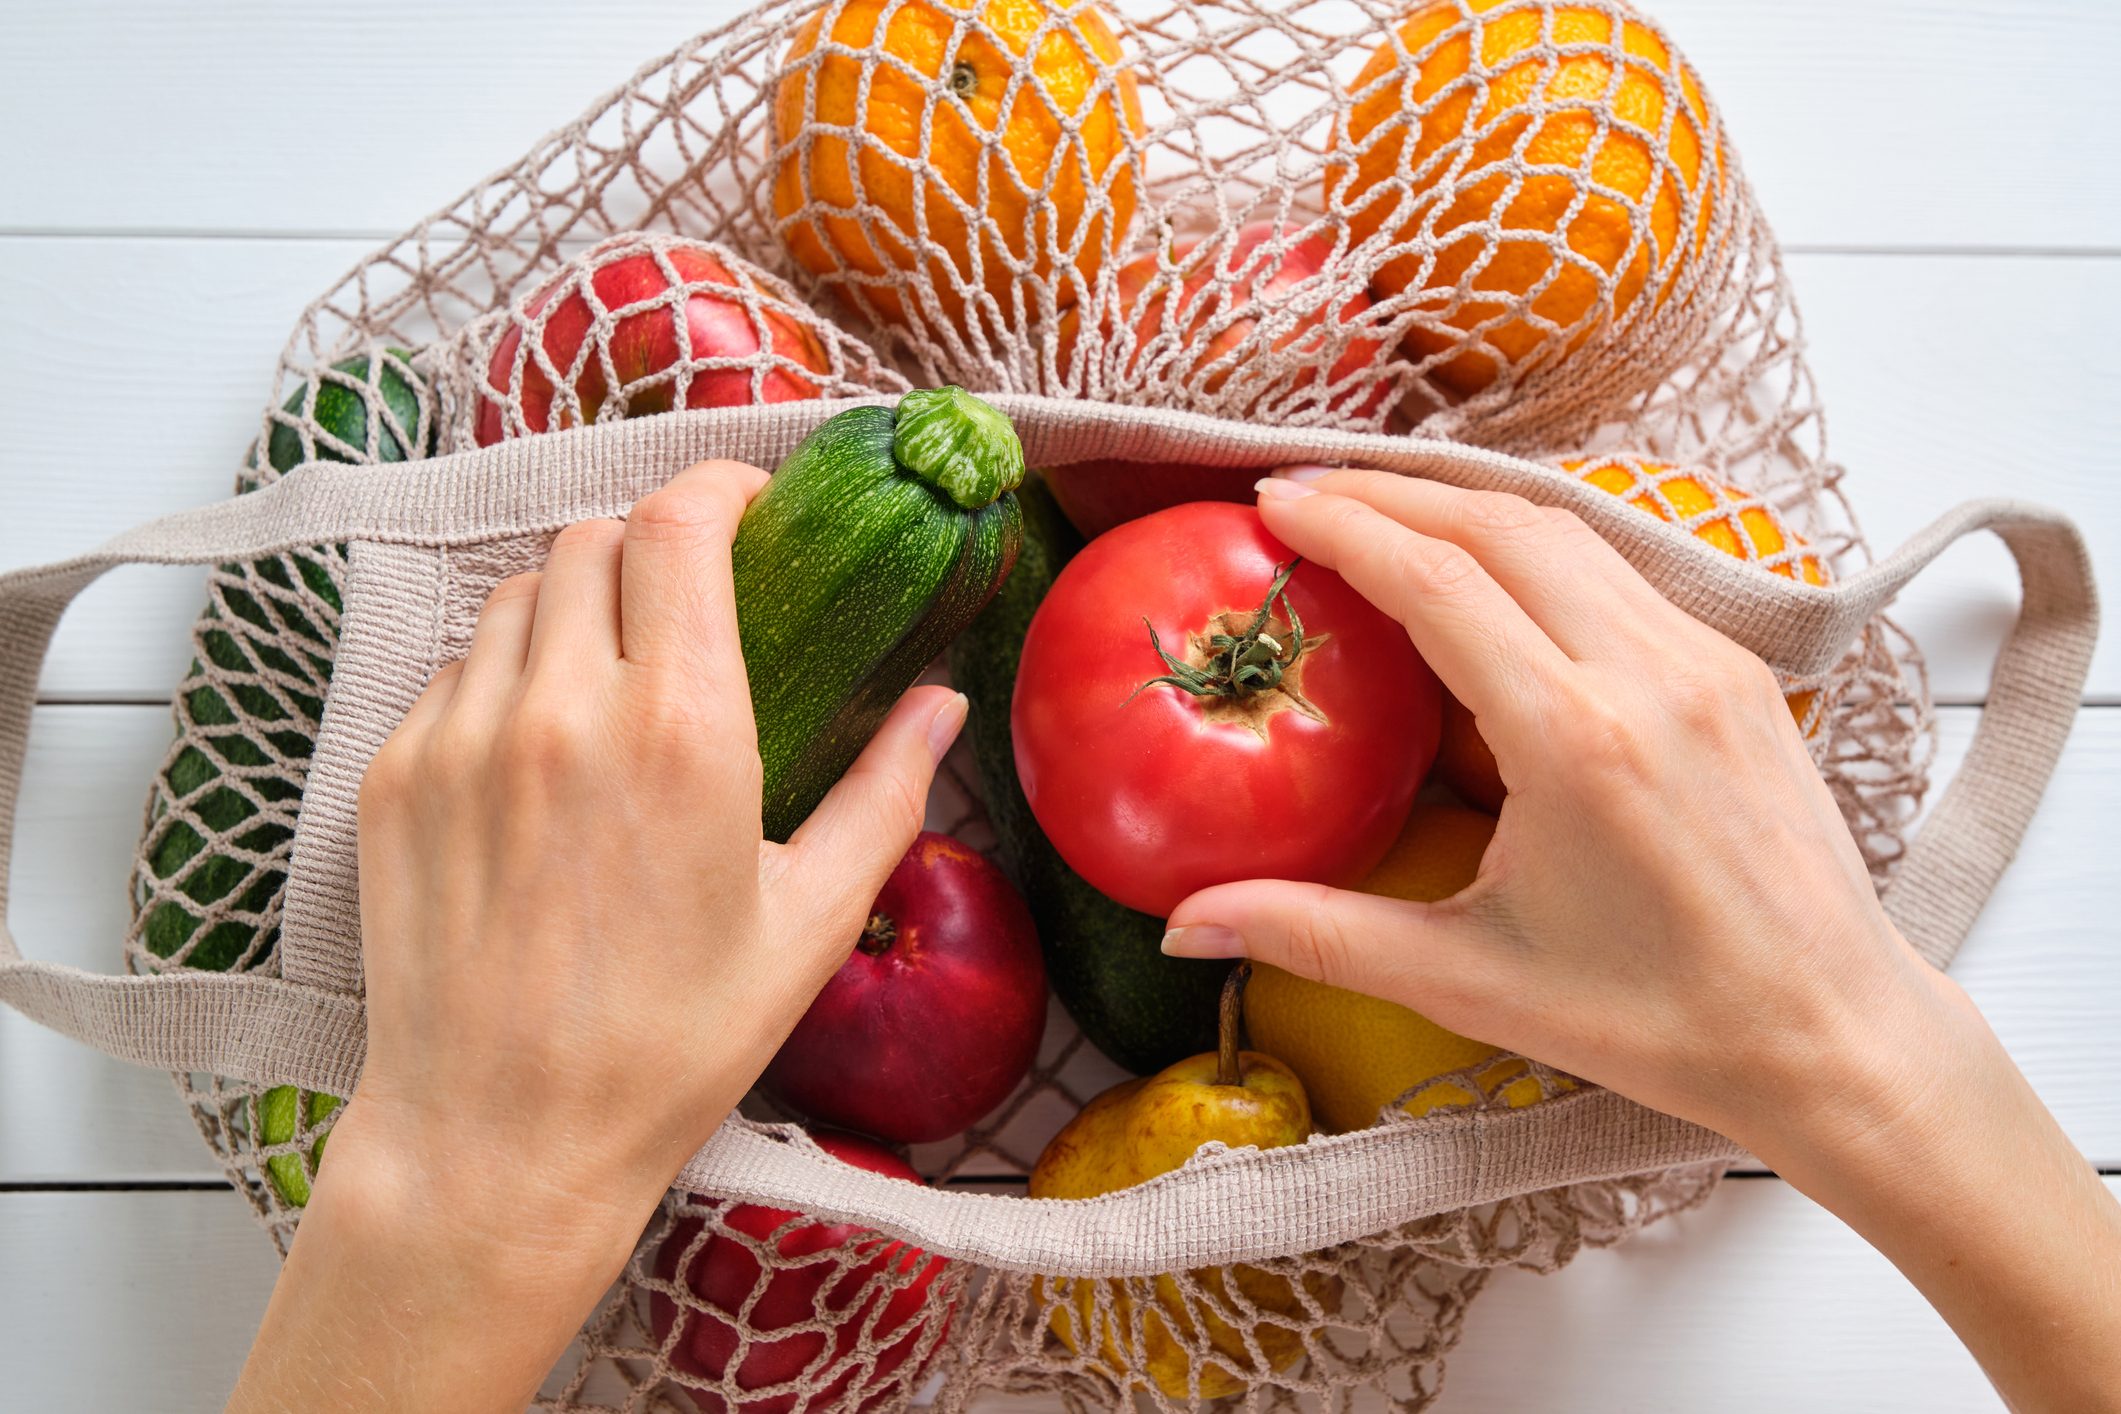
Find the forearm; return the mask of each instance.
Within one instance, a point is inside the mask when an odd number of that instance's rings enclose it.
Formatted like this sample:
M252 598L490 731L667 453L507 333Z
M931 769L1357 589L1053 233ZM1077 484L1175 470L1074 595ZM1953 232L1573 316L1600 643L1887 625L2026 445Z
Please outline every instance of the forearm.
M230 1410L520 1411L595 1304L619 1273L654 1206L654 1193L596 1206L539 1197L503 1168L464 1174L409 1171L361 1133L356 1104L342 1123L230 1405Z
M1979 1015L1949 984L1940 982L1915 1055L1858 1059L1881 1080L1827 1124L1811 1124L1755 1147L1782 1175L1840 1217L1896 1264L1956 1331L2013 1410L2027 1414L2116 1408L2121 1395L2121 1207L2043 1105Z

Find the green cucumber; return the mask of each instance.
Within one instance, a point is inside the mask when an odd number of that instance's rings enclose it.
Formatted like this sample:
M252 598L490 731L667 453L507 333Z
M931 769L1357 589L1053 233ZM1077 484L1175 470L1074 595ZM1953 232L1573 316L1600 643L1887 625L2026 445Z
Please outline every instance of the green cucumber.
M848 768L901 695L991 599L1017 559L1022 523L1014 490L1024 477L1021 445L1005 416L957 387L908 392L895 408L861 406L827 420L786 459L743 516L732 550L735 596L764 777L763 824L768 838L786 840Z
M1042 482L1033 479L1020 490L1024 539L1015 570L995 598L951 648L952 680L972 704L968 724L989 815L999 841L1003 864L1021 888L1034 914L1052 988L1086 1037L1115 1062L1141 1075L1216 1047L1219 997L1229 964L1169 958L1160 951L1164 922L1116 903L1083 880L1064 862L1036 823L1017 778L1010 724L1011 705L1025 632L1039 604L1081 541Z

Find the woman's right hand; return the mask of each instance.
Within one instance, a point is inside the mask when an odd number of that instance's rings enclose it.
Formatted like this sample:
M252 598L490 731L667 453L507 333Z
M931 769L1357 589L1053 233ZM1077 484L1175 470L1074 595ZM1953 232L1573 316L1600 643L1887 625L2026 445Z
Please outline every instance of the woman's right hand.
M2043 1107L1962 990L1916 955L1880 907L1863 861L1767 667L1669 603L1575 516L1513 498L1376 473L1302 468L1258 485L1266 525L1295 552L1333 569L1402 624L1449 689L1474 713L1510 791L1476 882L1442 903L1413 903L1288 882L1254 881L1202 890L1173 911L1165 950L1186 956L1251 956L1312 978L1396 1000L1459 1032L1525 1054L1737 1139L1887 1254L1949 1320L2014 1410L2121 1410L2121 1207Z
M1510 792L1477 882L1454 898L1429 905L1275 881L1234 884L1197 893L1172 914L1171 952L1245 954L1310 977L1402 1002L1450 1028L1520 1052L1754 1144L1793 1097L1873 1125L1921 1082L1920 1057L1969 1014L1960 991L1898 937L1771 673L1759 659L1676 608L1573 514L1382 472L1341 471L1262 482L1261 510L1273 532L1299 554L1333 569L1405 627L1424 656L1476 717Z

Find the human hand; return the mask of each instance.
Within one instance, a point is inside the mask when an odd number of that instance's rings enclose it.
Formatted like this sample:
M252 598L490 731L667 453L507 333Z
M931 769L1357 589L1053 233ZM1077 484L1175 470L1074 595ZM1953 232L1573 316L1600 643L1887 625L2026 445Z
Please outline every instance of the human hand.
M625 1258L676 1173L736 1104L848 951L879 888L917 833L932 772L965 718L965 699L941 687L909 692L837 787L784 846L761 840L761 767L731 587L730 543L764 472L728 462L697 465L636 506L627 521L587 521L560 534L542 573L510 579L492 593L465 661L443 668L369 767L360 802L359 855L369 1043L359 1089L339 1121L280 1287L258 1348L267 1366L239 1392L263 1409L299 1388L378 1407L519 1408ZM376 1340L395 1350L379 1388ZM384 1331L363 1328L363 1294Z
M1956 1329L2014 1410L2121 1409L2121 1210L1956 985L1922 961L1893 927L1767 667L1671 605L1575 516L1518 499L1375 473L1303 469L1258 484L1267 527L1296 552L1331 568L1404 625L1440 678L1476 716L1509 791L1476 882L1447 901L1413 903L1287 882L1249 881L1200 891L1173 911L1165 949L1185 956L1251 956L1302 975L1400 1002L1463 1034L1531 1056L1737 1139L1890 1256Z
M1520 500L1374 472L1263 481L1260 508L1271 530L1296 552L1333 569L1407 628L1419 650L1476 717L1511 791L1477 882L1453 899L1424 905L1291 883L1243 882L1197 893L1172 914L1170 950L1197 955L1243 953L1311 977L1404 1003L1452 1029L1521 1052L1751 1143L1773 1147L1790 1097L1861 1082L1863 1109L1890 1104L1933 1032L1965 1008L1955 988L1899 939L1769 670L1755 657L1670 604L1577 517Z

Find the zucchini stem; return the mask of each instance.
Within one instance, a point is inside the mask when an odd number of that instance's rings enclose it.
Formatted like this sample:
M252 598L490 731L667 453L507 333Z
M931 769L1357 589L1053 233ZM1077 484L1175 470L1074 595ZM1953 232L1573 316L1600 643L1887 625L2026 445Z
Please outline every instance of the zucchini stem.
M933 486L965 510L979 510L1022 484L1025 458L1013 425L996 409L955 385L907 392L898 403L892 451L900 468Z

